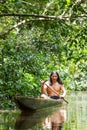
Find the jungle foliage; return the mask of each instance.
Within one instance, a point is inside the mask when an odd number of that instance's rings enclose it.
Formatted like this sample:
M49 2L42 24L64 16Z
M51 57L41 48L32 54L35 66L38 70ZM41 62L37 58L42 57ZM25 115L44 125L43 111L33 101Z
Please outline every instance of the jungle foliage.
M77 1L71 0L38 0L32 1L34 0L0 0L0 93L1 107L11 107L15 105L11 101L15 95L34 96L39 96L41 92L41 87L40 80L44 80L49 78L50 73L53 71L57 71L62 79L67 90L87 90L87 75L86 77L87 71L87 4L86 0L75 0Z

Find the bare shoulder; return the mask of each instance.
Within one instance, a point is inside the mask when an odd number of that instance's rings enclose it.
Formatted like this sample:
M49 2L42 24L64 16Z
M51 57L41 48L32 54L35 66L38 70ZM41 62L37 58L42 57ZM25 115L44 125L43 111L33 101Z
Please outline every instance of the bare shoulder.
M47 86L51 85L50 84L49 80L48 82L47 80L44 84L44 89L47 89Z
M64 84L62 84L60 85L61 89L64 89Z
M50 81L49 80L45 82L46 85L50 85Z
M63 83L61 86L61 90L64 91L65 91L65 88Z
M61 87L64 87L64 84L61 84Z

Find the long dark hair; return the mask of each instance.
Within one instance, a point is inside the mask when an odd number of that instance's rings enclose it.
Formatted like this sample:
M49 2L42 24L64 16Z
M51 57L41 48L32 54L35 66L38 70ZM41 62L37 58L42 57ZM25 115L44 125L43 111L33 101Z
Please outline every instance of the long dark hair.
M62 85L63 85L63 82L62 82L58 73L58 72L52 72L50 75L50 82L52 86L52 80L51 76L55 73L56 73L57 77L58 75L57 82Z

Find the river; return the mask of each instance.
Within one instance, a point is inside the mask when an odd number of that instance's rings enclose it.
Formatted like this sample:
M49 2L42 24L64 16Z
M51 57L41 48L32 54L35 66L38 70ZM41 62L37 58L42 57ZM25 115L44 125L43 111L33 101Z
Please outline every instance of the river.
M67 103L65 101L62 106L60 108L58 107L54 107L54 106L49 108L49 109L40 110L35 112L22 113L18 110L12 111L14 110L8 111L9 110L1 111L0 112L0 130L87 130L87 102L87 92L75 92L77 93L72 93L66 96L67 101L68 99L69 104L65 104Z

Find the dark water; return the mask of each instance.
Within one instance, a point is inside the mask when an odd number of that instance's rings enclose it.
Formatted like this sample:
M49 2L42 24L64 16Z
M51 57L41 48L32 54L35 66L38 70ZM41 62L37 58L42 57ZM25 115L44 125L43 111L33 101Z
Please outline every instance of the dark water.
M60 108L58 107L51 107L48 109L40 110L36 112L21 113L17 111L0 111L0 130L87 130L87 92L78 92L73 94L73 93L66 97L66 98L69 102L68 106L65 102Z

